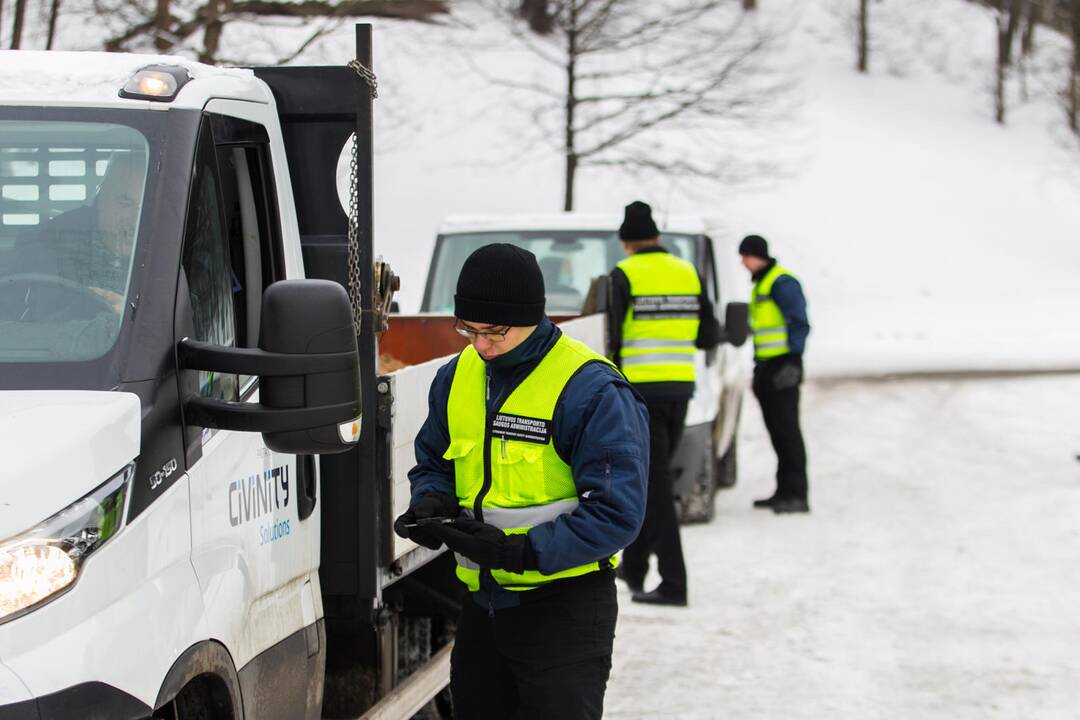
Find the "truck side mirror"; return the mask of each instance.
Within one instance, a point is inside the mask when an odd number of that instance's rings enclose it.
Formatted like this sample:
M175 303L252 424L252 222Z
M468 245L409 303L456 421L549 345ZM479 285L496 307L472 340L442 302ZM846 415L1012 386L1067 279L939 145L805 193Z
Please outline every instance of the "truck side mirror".
M329 454L349 451L359 439L360 411L359 360L349 297L341 285L328 280L283 280L270 285L263 294L259 349L222 347L185 338L178 345L181 368L259 376L259 403L228 402L195 396L185 398L185 418L189 425L261 433L267 446L274 451L295 454Z
M737 347L741 347L747 340L749 333L749 309L747 303L739 302L731 302L726 305L725 312L725 322L724 329L725 341Z

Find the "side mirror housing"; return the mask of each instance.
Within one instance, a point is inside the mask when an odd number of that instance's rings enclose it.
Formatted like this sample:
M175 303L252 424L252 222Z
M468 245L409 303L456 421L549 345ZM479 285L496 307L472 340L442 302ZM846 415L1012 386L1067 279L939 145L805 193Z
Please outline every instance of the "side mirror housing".
M749 307L747 303L739 302L731 302L726 305L725 312L725 324L724 329L725 341L737 347L741 347L747 340L749 333Z
M195 396L185 398L185 416L189 425L261 433L268 447L278 452L297 454L329 454L349 451L359 438L360 416L360 391L359 360L349 300L343 286L327 280L287 280L274 283L263 294L259 349L222 347L185 339L180 342L178 352L182 369L258 375L260 403L228 402Z

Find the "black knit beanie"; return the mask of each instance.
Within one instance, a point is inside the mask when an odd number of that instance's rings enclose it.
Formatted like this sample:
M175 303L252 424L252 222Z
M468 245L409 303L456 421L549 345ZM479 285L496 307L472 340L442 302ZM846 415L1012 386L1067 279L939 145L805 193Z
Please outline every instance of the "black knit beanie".
M545 290L543 276L533 253L510 244L498 243L484 246L473 252L466 260L459 275L455 300L455 317L468 322L523 327L538 325L545 316Z
M758 257L766 260L770 259L767 241L763 237L756 235L748 235L741 241L738 251L740 255Z
M660 233L652 217L652 211L649 205L640 201L635 201L625 207L624 221L619 229L619 236L620 240L629 242L654 239L659 237Z

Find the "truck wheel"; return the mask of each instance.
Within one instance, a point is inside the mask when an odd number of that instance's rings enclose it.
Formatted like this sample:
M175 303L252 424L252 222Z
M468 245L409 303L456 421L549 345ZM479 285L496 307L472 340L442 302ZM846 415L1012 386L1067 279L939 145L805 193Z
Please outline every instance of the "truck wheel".
M711 432L703 447L705 460L702 464L702 470L695 479L688 495L676 497L676 512L681 524L706 523L711 521L715 515L715 475L717 464Z
M170 702L154 713L153 718L164 720L237 720L228 690L224 682L212 675L203 675L194 679Z
M735 486L737 481L737 438L733 438L730 447L723 457L716 460L715 476L717 488L730 488Z

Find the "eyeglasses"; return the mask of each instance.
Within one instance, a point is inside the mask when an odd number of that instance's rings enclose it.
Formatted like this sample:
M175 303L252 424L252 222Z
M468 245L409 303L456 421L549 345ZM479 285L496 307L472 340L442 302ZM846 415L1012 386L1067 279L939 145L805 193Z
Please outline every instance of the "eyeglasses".
M497 344L505 341L506 335L509 331L510 327L506 326L497 330L490 330L478 331L465 326L460 320L456 320L454 327L456 332L469 340L470 342L482 337L489 342Z

